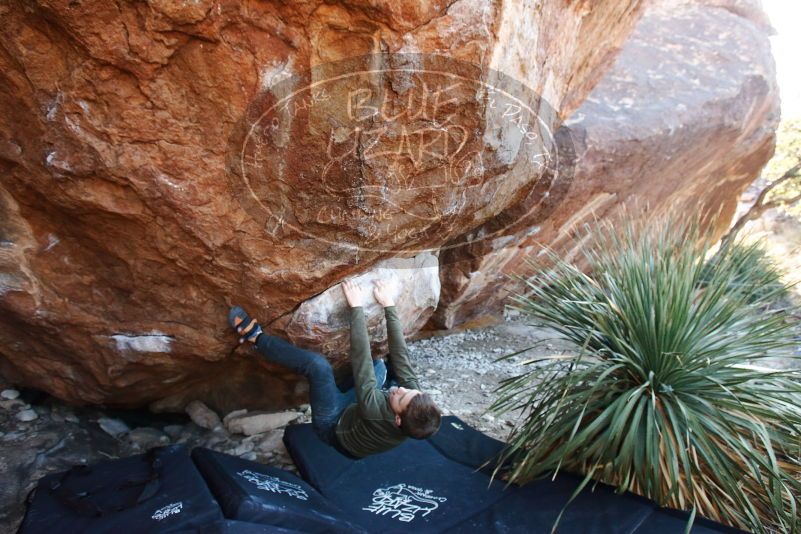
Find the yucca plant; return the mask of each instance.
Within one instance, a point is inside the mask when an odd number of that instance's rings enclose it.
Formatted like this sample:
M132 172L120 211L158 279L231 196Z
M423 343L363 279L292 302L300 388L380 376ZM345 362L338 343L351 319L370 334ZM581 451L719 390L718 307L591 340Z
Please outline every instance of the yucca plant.
M687 530L697 514L729 524L758 531L799 531L801 487L801 377L798 370L767 370L758 366L764 358L789 352L794 343L792 326L785 311L767 311L761 305L776 292L764 292L765 270L749 268L742 260L742 250L731 246L707 260L710 237L695 226L667 218L648 224L629 223L620 231L607 224L597 224L583 248L585 270L550 251L526 262L532 273L513 276L525 290L513 294L511 307L555 331L575 345L574 353L554 355L525 361L526 371L502 382L491 410L497 413L521 410L520 422L512 429L503 457L512 461L508 479L519 484L563 469L585 474L583 488L592 478L645 496L665 506L692 511Z
M759 307L778 307L788 298L790 287L782 281L782 273L774 261L768 256L765 248L757 241L749 243L740 240L728 244L727 255L714 255L705 263L701 273L701 281L702 287L715 272L718 259L724 257L735 271L731 280L732 289L748 291L749 295L747 299L749 304L755 304Z

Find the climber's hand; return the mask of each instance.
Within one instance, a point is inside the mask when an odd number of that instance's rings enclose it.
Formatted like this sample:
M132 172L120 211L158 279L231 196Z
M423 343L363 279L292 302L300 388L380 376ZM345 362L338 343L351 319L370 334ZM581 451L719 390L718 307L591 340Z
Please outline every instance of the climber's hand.
M393 281L381 280L375 280L374 285L374 296L377 302L384 307L393 306L395 305L394 299L395 291L395 287Z
M363 306L365 299L363 290L361 286L351 280L346 280L342 282L343 292L348 303L352 307Z

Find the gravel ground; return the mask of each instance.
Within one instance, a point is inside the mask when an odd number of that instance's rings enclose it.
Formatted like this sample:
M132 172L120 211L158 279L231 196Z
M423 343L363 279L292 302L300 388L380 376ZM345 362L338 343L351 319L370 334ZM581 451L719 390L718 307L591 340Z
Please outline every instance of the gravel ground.
M456 415L472 426L498 439L505 440L518 415L512 412L498 416L487 411L496 397L494 391L504 379L518 375L526 369L521 363L535 356L560 353L570 348L563 340L554 340L555 333L545 329L528 325L526 320L508 311L504 321L492 326L453 334L422 339L408 343L410 358L421 381L421 388L431 394L444 413ZM503 361L495 361L501 357L534 346L533 348Z

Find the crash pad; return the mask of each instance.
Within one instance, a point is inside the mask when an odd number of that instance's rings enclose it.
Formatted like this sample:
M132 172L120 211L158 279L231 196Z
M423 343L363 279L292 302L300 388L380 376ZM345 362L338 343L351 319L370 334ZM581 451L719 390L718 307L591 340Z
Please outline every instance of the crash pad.
M146 453L124 458L108 460L90 466L78 465L64 472L47 475L40 479L28 498L28 507L19 532L23 534L51 534L55 532L76 532L119 534L125 532L168 533L200 526L223 518L223 514L183 445L171 445L152 449Z
M202 447L195 447L192 452L192 458L223 511L226 518L235 520L295 529L310 533L345 533L360 532L359 528L346 520L341 510L330 503L305 481L287 471Z
M309 424L291 425L285 429L284 441L303 478L344 511L347 516L371 532L431 532L550 533L559 513L564 509L558 532L597 534L671 534L684 528L688 515L683 512L663 509L652 501L631 493L617 494L612 486L591 482L565 507L583 479L567 472L533 481L523 486L510 485L488 476L497 463L504 443L482 433L455 416L445 416L437 434L426 440L408 439L392 450L357 460L347 458L318 439ZM699 534L737 531L711 521L697 519L692 532Z

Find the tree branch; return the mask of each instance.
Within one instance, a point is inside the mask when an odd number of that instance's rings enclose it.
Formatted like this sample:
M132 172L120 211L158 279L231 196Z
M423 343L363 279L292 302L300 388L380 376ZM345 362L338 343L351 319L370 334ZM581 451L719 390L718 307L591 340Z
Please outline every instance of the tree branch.
M762 190L758 196L755 202L747 212L740 217L726 234L721 239L720 251L728 246L734 239L741 229L750 221L756 219L769 209L781 206L789 206L801 200L801 194L789 198L772 200L766 203L766 198L769 193L783 183L798 177L798 173L801 168L801 159L794 166L789 169L779 178L773 181Z

